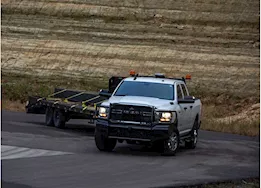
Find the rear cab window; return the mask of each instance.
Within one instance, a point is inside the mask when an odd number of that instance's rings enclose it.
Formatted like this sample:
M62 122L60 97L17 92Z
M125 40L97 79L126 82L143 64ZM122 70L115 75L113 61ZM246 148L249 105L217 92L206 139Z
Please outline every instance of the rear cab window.
M184 97L189 96L188 90L187 89L185 85L186 84L180 84L183 92Z
M180 84L177 84L177 99L183 99L183 95L182 90Z

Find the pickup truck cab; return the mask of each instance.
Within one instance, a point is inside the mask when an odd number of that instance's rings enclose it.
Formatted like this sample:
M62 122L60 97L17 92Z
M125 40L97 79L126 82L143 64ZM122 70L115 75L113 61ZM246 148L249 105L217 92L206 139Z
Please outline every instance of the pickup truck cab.
M121 143L125 141L130 144L148 144L157 148L163 155L174 155L179 148L180 143L184 143L187 148L195 149L198 139L198 131L200 127L201 119L201 111L202 105L200 100L190 95L184 78L166 78L161 73L154 76L140 76L136 75L123 79L118 85L108 100L102 102L99 108L95 131L95 141L97 148L101 151L111 151L115 148L117 141ZM99 94L104 95L104 93Z

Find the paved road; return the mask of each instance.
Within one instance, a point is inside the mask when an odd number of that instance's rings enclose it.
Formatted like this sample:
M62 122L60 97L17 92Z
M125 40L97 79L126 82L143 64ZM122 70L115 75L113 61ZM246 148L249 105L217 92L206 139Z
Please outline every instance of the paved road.
M110 153L103 153L98 151L95 146L93 138L94 128L86 125L87 123L83 121L70 121L66 130L61 130L51 127L44 126L44 116L40 115L33 115L21 113L2 111L2 145L1 149L2 157L2 184L4 188L29 188L33 187L40 188L78 188L85 187L98 188L102 187L139 188L181 185L252 177L259 177L259 139L242 136L204 131L200 131L200 140L198 146L195 150L189 150L183 149L174 157L163 157L156 153L140 146L131 146L124 144L118 144L114 152Z

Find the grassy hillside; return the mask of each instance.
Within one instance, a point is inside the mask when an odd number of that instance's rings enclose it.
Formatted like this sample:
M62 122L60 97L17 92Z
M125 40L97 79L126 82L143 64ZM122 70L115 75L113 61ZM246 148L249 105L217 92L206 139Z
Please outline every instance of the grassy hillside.
M188 84L194 94L202 98L204 105L205 129L233 132L254 135L259 134L259 86L260 70L259 51L260 45L259 0L173 0L127 0L123 1L115 0L92 1L88 0L66 0L62 1L46 0L2 0L2 76L7 83L2 84L4 100L25 100L27 95L38 93L44 94L56 86L61 85L72 88L98 90L97 86L106 86L106 78L115 75L127 75L131 68L142 74L152 74L156 72L161 72L173 77L183 76L188 73L192 75L192 81ZM33 87L33 80L38 80L37 87ZM88 80L94 80L98 77L100 81L90 82L84 82ZM24 88L19 91L15 85ZM43 91L38 87L49 88ZM83 80L75 85L76 80ZM11 81L15 84L7 84Z

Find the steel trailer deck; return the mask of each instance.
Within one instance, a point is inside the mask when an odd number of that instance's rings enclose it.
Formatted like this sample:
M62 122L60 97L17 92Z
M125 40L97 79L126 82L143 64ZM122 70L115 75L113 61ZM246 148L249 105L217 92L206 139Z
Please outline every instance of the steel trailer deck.
M47 108L58 109L66 113L69 119L87 119L94 120L96 117L98 109L101 103L105 100L109 98L109 96L100 95L99 93L93 93L85 91L80 91L68 89L60 88L55 88L54 93L47 96L48 97L34 96L29 96L25 107L26 109L26 113L37 114L45 114ZM109 80L109 87L108 92L111 93L113 92L122 79L126 77L111 77Z

